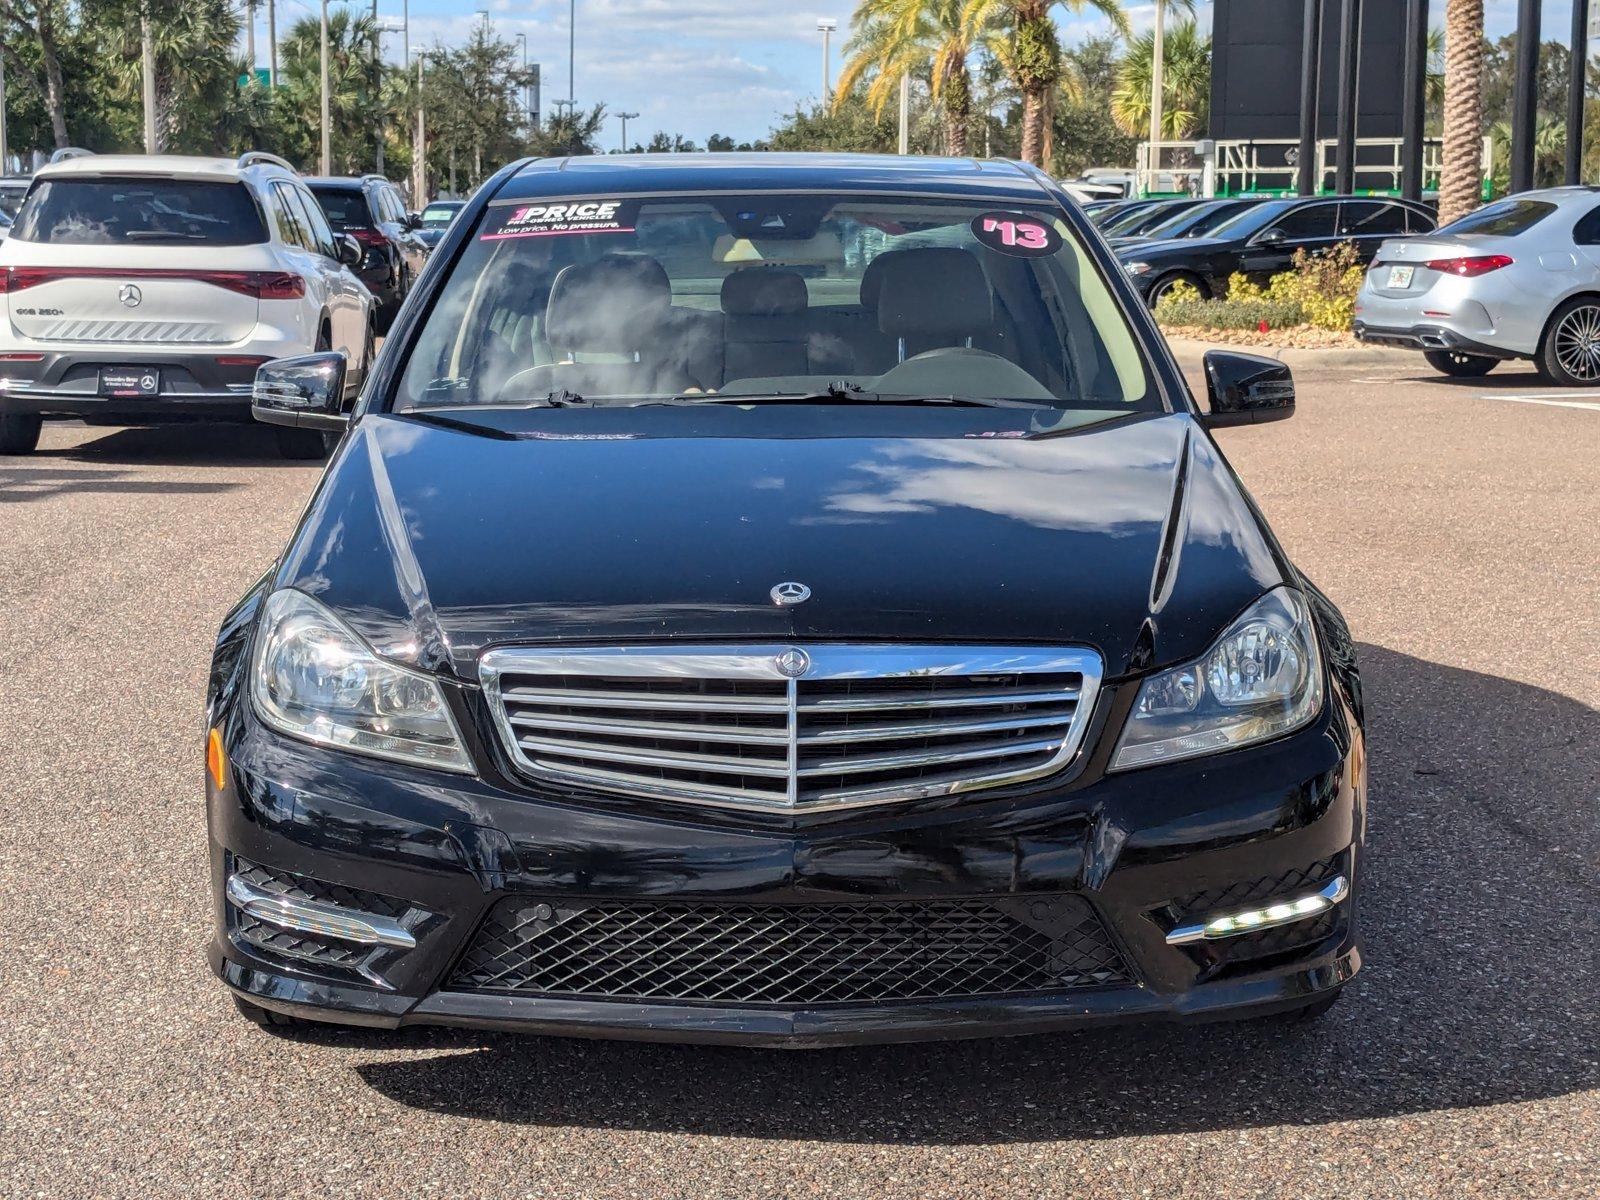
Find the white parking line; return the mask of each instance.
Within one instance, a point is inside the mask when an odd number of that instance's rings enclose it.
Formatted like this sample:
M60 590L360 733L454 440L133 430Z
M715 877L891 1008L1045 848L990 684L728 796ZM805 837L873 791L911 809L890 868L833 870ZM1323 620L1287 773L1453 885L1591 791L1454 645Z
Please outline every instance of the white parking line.
M1481 395L1480 399L1488 399L1586 410L1600 412L1600 397L1593 401L1584 401L1567 398L1571 393L1564 393L1559 396L1534 394L1528 395L1511 395L1487 393Z

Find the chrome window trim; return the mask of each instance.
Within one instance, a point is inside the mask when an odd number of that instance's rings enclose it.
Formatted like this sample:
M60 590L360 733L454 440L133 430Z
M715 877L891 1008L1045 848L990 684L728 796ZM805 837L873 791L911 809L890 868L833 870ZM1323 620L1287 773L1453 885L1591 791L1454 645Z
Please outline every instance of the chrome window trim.
M503 648L486 651L479 660L479 679L502 744L519 770L530 778L718 808L797 815L932 798L1005 786L1061 772L1081 751L1103 677L1103 662L1095 651L1080 647L796 643L692 644L665 649L658 646L616 647ZM524 752L502 693L501 680L507 674L557 674L641 678L681 677L695 679L750 680L787 684L785 703L766 710L785 714L788 787L784 801L752 798L734 788L639 781L600 769L549 765ZM874 790L799 800L800 682L907 678L932 675L1079 674L1081 686L1052 693L1075 704L1063 743L1048 760L1024 768L890 786ZM797 648L809 656L809 667L798 679L785 676L777 667L777 657Z

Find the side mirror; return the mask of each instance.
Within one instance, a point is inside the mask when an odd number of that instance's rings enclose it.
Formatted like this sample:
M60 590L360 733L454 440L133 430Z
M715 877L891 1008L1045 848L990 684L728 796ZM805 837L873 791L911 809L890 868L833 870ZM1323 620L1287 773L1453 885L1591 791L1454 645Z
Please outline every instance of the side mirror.
M1208 389L1209 412L1201 420L1209 428L1255 424L1285 419L1293 415L1295 408L1295 391L1291 370L1279 360L1228 351L1210 351L1203 357Z
M405 215L404 222L404 227L409 231L414 231L421 228L422 224L422 219L420 213L416 212L410 212Z
M363 252L360 244L355 237L347 233L342 233L335 236L338 261L347 266L354 267L360 263Z
M1286 239L1283 230L1276 228L1270 228L1257 235L1253 242L1254 245L1274 245L1282 242Z
M253 385L252 414L256 420L266 423L323 430L342 430L348 423L348 416L343 410L346 362L343 352L323 352L310 355L274 360L258 368Z

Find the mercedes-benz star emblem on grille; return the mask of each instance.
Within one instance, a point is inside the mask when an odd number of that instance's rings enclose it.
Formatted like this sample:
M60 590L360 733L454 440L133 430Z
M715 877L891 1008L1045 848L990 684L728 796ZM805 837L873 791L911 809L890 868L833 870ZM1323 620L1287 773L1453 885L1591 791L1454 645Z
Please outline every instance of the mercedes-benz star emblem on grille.
M119 288L118 299L123 306L131 308L140 305L142 301L142 291L136 284L126 283Z
M800 604L809 599L812 593L808 586L798 582L788 581L777 584L772 588L770 594L773 601L780 606L791 606Z
M811 663L809 655L803 650L796 648L790 648L777 656L774 661L779 673L788 678L798 678L804 675L810 667Z

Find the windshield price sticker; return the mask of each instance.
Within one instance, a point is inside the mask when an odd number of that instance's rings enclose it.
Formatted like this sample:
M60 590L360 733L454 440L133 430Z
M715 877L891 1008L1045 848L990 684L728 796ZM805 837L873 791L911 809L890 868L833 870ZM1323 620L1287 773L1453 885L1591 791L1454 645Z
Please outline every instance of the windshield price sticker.
M971 222L972 231L980 244L999 253L1014 257L1033 258L1050 256L1059 251L1063 244L1062 235L1051 225L1036 217L1021 213L996 211L981 214Z
M502 240L515 238L603 233L633 233L638 205L617 201L569 200L506 207L503 219L498 226L483 234L480 240Z

